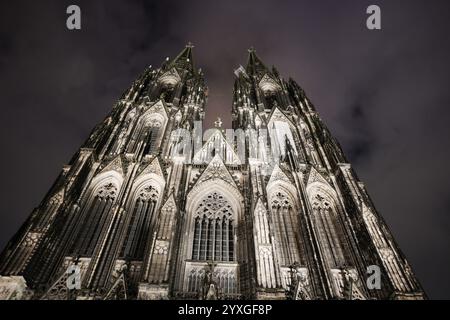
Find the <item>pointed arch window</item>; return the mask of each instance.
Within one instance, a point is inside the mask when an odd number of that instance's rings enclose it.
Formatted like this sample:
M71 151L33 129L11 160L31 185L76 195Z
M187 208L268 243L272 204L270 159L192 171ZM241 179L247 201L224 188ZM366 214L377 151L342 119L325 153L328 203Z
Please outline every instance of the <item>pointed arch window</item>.
M193 218L194 231L192 251L192 259L200 261L212 260L217 261L235 261L234 254L235 250L234 245L234 223L232 207L226 198L219 193L213 192L204 198L195 211Z
M92 256L95 248L101 236L106 232L108 221L109 213L111 210L116 199L118 191L118 186L111 182L109 182L101 186L95 190L92 200L86 205L86 214L76 246L74 247L74 251L79 255L88 257Z
M151 185L142 188L137 192L137 196L132 209L131 215L127 229L125 240L123 244L120 256L134 260L142 260L144 257L144 253L148 239L152 232L151 231L154 223L155 215L159 198L159 192L157 188Z
M338 214L334 201L321 194L315 194L312 199L313 218L314 218L316 232L318 236L323 253L326 259L332 267L339 267L346 266L348 259L346 255L346 238L343 229L343 227L339 221L337 214Z
M300 254L299 253L298 239L296 230L299 226L296 213L292 199L287 193L280 189L274 192L273 192L270 198L270 206L274 228L275 237L279 245L279 252L281 264L286 266L295 262L302 263Z

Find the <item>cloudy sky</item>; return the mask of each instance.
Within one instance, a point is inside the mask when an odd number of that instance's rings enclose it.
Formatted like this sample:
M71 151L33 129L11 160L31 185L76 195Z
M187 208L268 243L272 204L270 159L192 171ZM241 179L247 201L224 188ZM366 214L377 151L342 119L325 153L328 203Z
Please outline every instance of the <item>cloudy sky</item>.
M1 163L0 244L1 249L45 194L63 166L86 138L93 126L107 114L116 100L147 65L158 66L167 56L174 57L188 41L194 42L194 64L204 70L210 91L207 116L208 125L219 115L229 127L234 68L246 63L248 47L253 46L266 65L275 65L285 78L292 77L302 86L331 130L338 138L360 177L365 183L380 213L384 216L426 290L431 298L450 298L450 172L448 164L450 129L450 62L449 21L450 1L383 1L379 0L329 1L157 1L47 1L18 1L2 2L0 9L0 85L2 120L0 128ZM382 9L382 31L370 31L365 27L366 7L377 3ZM82 12L82 31L66 30L66 7L71 4L80 5Z

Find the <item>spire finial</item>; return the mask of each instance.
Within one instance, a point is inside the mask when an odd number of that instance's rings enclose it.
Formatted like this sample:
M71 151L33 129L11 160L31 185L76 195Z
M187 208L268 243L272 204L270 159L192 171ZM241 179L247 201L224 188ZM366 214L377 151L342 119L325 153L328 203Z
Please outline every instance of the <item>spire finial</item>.
M189 41L186 46L186 48L190 48L190 49L194 48L194 47L193 43Z
M256 53L256 51L254 47L252 45L248 50L249 53Z
M222 126L222 121L220 117L218 117L216 121L215 120L214 124L216 128L221 128Z

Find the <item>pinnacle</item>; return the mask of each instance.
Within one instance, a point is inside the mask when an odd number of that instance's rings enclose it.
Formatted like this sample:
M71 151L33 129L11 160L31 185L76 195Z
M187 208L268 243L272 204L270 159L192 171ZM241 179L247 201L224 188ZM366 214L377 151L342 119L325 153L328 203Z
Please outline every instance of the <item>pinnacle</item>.
M222 127L222 123L223 123L220 117L218 117L216 121L215 120L214 124L216 128L220 128Z
M194 72L194 67L192 55L192 48L194 48L194 45L190 42L188 42L185 47L172 61L169 66L170 67L176 67L180 69L185 69Z
M264 64L259 58L256 54L256 50L253 46L248 49L249 55L247 65L247 72L250 73L254 73L263 74L267 72L268 70Z

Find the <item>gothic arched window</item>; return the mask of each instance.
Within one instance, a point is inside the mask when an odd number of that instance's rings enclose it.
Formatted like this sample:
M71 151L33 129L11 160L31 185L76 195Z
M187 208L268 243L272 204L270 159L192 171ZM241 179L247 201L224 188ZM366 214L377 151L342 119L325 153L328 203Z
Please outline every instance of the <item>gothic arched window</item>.
M117 196L118 190L118 186L111 182L108 182L94 190L93 199L86 204L86 213L77 244L78 244L75 248L76 253L88 257L92 255L99 239L104 233L107 228L108 216Z
M159 192L153 185L148 185L137 191L137 196L133 206L130 219L128 224L125 241L124 241L121 252L121 257L128 258L134 260L142 260L144 257L144 252L149 235L150 236L155 216L155 211L156 211L159 198Z
M347 259L345 253L346 252L345 248L346 240L342 225L339 221L336 207L333 201L321 194L315 194L312 198L311 202L313 211L313 216L316 232L318 236L325 259L329 262L331 267L341 267L347 265Z
M214 191L204 198L199 205L193 216L194 222L194 233L192 255L192 259L204 261L208 260L223 261L234 261L234 227L233 212L230 204L224 196Z
M274 228L275 237L279 246L279 252L281 264L285 266L289 265L295 262L301 263L299 251L297 231L296 231L299 227L297 216L292 199L287 193L280 189L272 193L270 197L270 206Z

